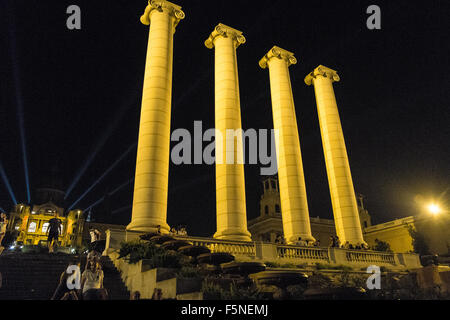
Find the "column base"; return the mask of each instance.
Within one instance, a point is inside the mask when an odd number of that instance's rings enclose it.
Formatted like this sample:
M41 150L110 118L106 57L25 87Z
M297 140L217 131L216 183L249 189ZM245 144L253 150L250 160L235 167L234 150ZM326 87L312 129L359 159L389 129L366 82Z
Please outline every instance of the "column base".
M126 228L127 231L136 231L149 233L152 232L158 232L158 226L160 226L160 233L165 234L169 233L170 229L169 225L167 223L163 222L145 219L140 219L138 220L132 220L128 226Z
M301 237L301 241L315 242L316 240L312 235L298 234L297 235L293 235L287 239L286 240L287 244L291 244L294 245L298 243L300 237Z
M250 232L246 230L238 229L239 230L233 229L229 229L225 230L217 231L213 236L213 238L223 240L244 241L248 241L248 242L252 241Z

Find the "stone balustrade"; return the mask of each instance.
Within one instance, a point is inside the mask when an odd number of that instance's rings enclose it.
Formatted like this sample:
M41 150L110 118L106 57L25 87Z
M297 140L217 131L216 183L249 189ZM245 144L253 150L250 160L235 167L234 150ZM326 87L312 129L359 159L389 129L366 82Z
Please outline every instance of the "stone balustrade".
M348 250L346 253L346 260L351 263L352 262L360 262L367 263L380 264L384 265L387 264L396 265L394 253L371 252L360 251L352 250Z
M184 239L192 242L196 246L204 246L208 248L213 252L226 252L235 255L240 255L250 257L255 257L255 243L253 242L240 241L222 240L210 238L195 237L191 237L175 236L176 239Z
M279 258L292 259L299 259L323 261L329 262L328 248L304 247L298 247L290 245L277 245L277 253Z
M408 253L391 253L372 251L352 250L339 248L311 247L270 243L258 241L238 241L199 237L173 235L173 238L187 240L198 246L204 246L208 248L213 252L226 252L234 255L238 261L253 260L267 262L306 264L314 265L316 263L321 263L333 265L345 265L353 267L357 269L366 267L370 265L384 266L391 269L400 270L413 269L421 267L418 254ZM108 255L120 248L120 243L124 241L130 241L135 239L139 239L139 235L145 234L143 232L116 230L107 230L106 248L104 254Z

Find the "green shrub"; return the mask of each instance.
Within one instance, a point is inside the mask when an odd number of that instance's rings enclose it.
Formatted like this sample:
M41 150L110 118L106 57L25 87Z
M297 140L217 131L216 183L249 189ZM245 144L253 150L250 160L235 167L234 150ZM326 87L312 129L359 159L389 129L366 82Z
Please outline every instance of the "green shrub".
M230 294L227 290L225 290L219 285L207 279L205 279L202 284L202 288L203 298L205 300L229 300L231 295Z
M313 274L312 275L308 277L308 287L311 288L321 288L319 289L329 288L333 286L332 279L329 277L319 272L313 272Z
M171 252L165 251L167 252L157 252L150 256L145 259L149 259L148 264L150 268L164 267L169 268L181 268L182 264L183 257L179 254L175 252Z
M230 291L229 296L231 300L263 300L267 298L266 294L262 292L261 291L258 287L254 285L249 287L239 287L235 284L234 283L230 285Z
M202 284L202 288L203 298L206 300L264 300L269 298L267 294L261 291L258 287L254 285L249 287L240 287L233 283L230 285L229 289L225 289L218 284L211 280L205 279Z
M204 274L198 269L200 268L188 265L183 265L176 273L177 278L195 278L200 277Z

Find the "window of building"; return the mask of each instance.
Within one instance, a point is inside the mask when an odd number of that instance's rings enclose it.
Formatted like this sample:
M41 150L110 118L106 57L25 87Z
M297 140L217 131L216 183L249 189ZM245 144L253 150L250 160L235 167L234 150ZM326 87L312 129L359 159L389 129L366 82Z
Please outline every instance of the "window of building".
M265 207L265 214L268 214L269 212L269 208L267 204Z
M367 228L368 226L367 221L364 221L364 228Z
M28 231L28 232L32 233L36 232L36 228L37 226L36 222L32 222L29 224Z
M281 210L279 205L277 204L275 204L275 212L277 213L281 213Z
M268 190L269 188L269 182L267 181L265 181L265 189Z
M276 190L276 181L272 180L271 181L271 185L272 189Z
M49 223L47 222L43 224L42 228L42 232L45 233L46 233L49 225Z

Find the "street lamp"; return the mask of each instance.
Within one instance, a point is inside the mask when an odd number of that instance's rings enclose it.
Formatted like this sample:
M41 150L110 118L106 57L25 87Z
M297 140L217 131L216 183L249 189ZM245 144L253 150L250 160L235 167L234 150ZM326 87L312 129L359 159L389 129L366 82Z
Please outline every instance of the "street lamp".
M432 203L427 206L427 209L431 214L436 215L440 214L442 211L442 210L438 204Z

